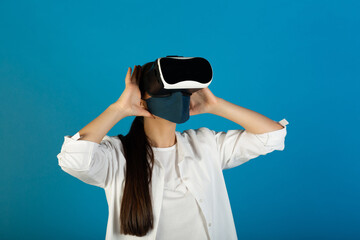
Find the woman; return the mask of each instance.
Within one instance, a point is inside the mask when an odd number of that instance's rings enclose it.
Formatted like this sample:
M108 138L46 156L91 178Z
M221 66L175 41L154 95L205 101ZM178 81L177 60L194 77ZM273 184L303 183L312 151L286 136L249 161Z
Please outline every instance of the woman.
M275 150L284 150L287 120L276 122L258 113L231 103L214 95L207 87L191 94L189 111L190 116L205 113L212 113L226 118L244 127L246 130L230 130L226 132L216 132L205 127L177 132L175 123L151 114L147 109L146 100L151 97L143 88L140 66L134 66L134 71L129 67L125 80L125 89L119 99L113 103L100 115L73 136L65 136L61 151L57 156L62 170L86 183L104 188L109 208L109 212L106 239L134 239L138 237L142 239L237 239L235 227L222 171L239 165L260 155L264 155ZM108 131L117 123L127 116L136 116L127 135L107 136Z

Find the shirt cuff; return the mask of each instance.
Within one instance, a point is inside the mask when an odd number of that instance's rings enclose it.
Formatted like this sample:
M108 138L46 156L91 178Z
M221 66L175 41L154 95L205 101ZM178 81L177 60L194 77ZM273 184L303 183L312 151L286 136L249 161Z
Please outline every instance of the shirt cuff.
M70 137L72 138L70 139L77 140L80 138L80 135L78 131L74 136Z
M286 125L290 124L289 123L286 119L283 119L277 123L283 126L283 128L278 130L275 130L270 132L259 134L253 134L267 147L276 147L281 145L282 146L284 142L285 137L287 133L287 129Z
M288 123L289 125L289 123L285 118L280 121L278 123L285 127Z
M80 137L80 135L78 131L76 134L71 137L70 135L64 136L64 143L62 147L61 151L65 150L67 152L89 152L101 144L98 144L98 143L86 140L78 140Z
M80 138L79 131L73 136L68 135L64 136L64 142L61 148L61 152L57 156L59 160L59 165L63 167L69 168L73 170L80 171L85 171L89 169L92 155L94 151L95 151L99 144L91 141L83 140L77 140Z

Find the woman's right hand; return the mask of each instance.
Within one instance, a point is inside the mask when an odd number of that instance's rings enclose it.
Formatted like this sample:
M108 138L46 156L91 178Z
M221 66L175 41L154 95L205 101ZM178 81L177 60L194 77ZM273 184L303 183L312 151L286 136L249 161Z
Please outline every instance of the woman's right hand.
M128 68L128 72L125 78L125 89L118 100L113 104L122 111L128 116L139 116L150 117L154 118L154 116L148 111L145 108L141 103L141 93L139 87L139 82L141 74L141 68L138 64L138 66L134 66L134 70L131 75L131 67Z

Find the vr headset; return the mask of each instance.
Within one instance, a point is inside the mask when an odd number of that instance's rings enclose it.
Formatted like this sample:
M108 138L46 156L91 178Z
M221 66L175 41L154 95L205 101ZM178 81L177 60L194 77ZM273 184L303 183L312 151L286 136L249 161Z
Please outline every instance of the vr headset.
M175 92L180 92L185 96L189 96L200 89L208 87L212 80L213 76L212 68L209 62L205 59L201 57L187 57L172 55L171 56L161 57L152 62L150 62L142 66L142 70L140 82L142 88L145 89L148 94L153 97L167 97L171 95Z

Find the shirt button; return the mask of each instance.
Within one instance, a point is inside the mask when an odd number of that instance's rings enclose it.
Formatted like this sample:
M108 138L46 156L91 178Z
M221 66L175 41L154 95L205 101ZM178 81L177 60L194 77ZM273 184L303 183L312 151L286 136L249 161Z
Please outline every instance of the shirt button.
M209 223L208 226L211 227L211 223Z

